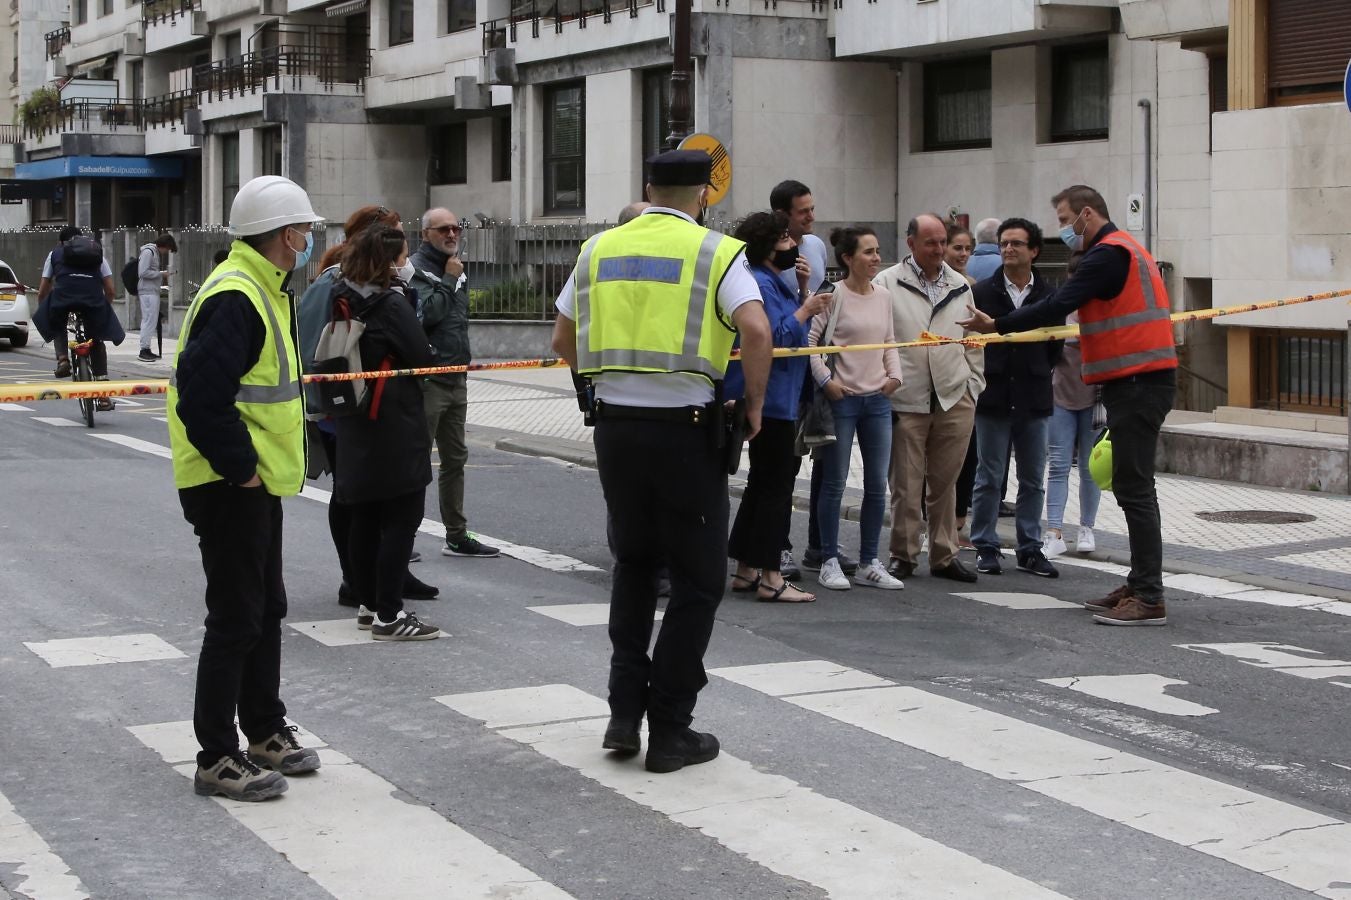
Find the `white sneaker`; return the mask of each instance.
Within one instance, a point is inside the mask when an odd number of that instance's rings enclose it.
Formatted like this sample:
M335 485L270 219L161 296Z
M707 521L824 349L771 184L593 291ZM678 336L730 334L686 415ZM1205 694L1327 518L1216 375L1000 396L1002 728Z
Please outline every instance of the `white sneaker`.
M854 577L854 583L861 586L869 587L887 590L900 590L904 588L904 583L887 572L883 564L876 558L865 566L860 566Z
M833 590L849 590L851 586L848 578L844 575L837 558L831 558L823 563L818 574L818 582L821 586Z
M1043 542L1043 555L1049 559L1057 557L1069 551L1062 534L1057 534L1049 532L1045 536Z
M1082 553L1088 553L1096 551L1095 537L1092 528L1081 527L1078 535L1077 552Z

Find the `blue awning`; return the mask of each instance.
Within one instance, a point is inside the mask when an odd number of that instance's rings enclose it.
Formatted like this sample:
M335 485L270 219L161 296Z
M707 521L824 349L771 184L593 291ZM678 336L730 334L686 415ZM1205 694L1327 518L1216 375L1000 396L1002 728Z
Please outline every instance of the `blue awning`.
M43 180L69 178L157 178L181 179L183 175L183 164L181 158L173 157L154 158L106 156L71 156L15 164L15 178L19 180Z

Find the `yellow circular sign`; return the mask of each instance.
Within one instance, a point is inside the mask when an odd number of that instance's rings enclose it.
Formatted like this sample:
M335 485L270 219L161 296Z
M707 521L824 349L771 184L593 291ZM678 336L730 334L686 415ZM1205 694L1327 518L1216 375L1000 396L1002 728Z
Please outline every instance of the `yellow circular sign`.
M694 133L683 139L677 148L684 150L703 150L710 156L712 163L710 180L711 186L708 196L708 205L714 206L724 199L730 189L732 178L732 166L730 155L718 139L707 133Z

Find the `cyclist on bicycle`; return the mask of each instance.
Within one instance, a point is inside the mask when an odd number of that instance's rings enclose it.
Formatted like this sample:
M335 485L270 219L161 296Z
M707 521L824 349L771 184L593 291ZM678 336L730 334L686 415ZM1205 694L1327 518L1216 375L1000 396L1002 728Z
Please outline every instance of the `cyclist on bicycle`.
M47 331L40 330L44 338L54 342L57 362L55 374L58 378L70 377L71 371L69 349L65 338L69 313L78 311L84 317L86 337L94 342L90 352L90 362L96 380L108 380L108 366L105 339L119 345L126 336L112 306L115 292L111 269L103 255L102 248L92 237L85 236L79 226L67 226L58 233L59 244L45 260L39 287L39 304L47 303L46 317ZM114 405L110 398L100 398L96 408L105 411L113 409ZM35 325L42 320L35 316Z

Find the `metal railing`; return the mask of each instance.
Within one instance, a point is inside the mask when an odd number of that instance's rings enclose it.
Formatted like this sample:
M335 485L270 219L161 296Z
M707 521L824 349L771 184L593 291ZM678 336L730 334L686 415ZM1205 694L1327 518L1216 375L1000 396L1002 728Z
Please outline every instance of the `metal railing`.
M181 16L190 16L193 12L201 9L201 0L142 0L142 22L147 25L153 25L172 21Z
M1218 407L1227 405L1228 392L1227 386L1205 376L1185 365L1179 364L1177 387L1174 408L1182 410L1211 413Z
M62 27L49 32L44 35L45 47L45 58L50 60L60 54L63 48L69 45L71 41L71 33L69 25Z
M67 99L23 125L24 137L40 137L53 132L62 132L76 129L86 131L96 127L117 130L125 126L136 129L143 128L139 103L132 100L107 100Z
M194 89L199 93L207 93L217 98L246 93L255 93L271 84L273 90L280 90L282 79L290 79L295 86L301 78L314 78L326 87L342 84L362 85L364 78L370 74L370 51L355 56L339 53L335 49L312 45L283 45L279 47L250 52L241 57L207 63L194 67L193 74Z
M197 109L197 94L190 90L156 96L139 101L142 124L144 128L150 128L183 123L187 109Z
M507 41L516 42L519 23L529 22L531 26L531 37L540 37L540 22L551 22L556 33L562 33L566 22L575 21L584 29L590 19L599 17L603 23L610 24L615 14L626 14L630 18L636 18L641 7L654 6L659 14L666 11L667 0L513 0L509 16L483 22L484 50L505 48Z
M811 12L827 12L830 0L753 0L752 7L757 3L762 5L764 10L768 12L778 11L781 2L786 8L789 4L808 5ZM714 0L715 7L730 7L734 0ZM840 8L837 3L836 8Z

